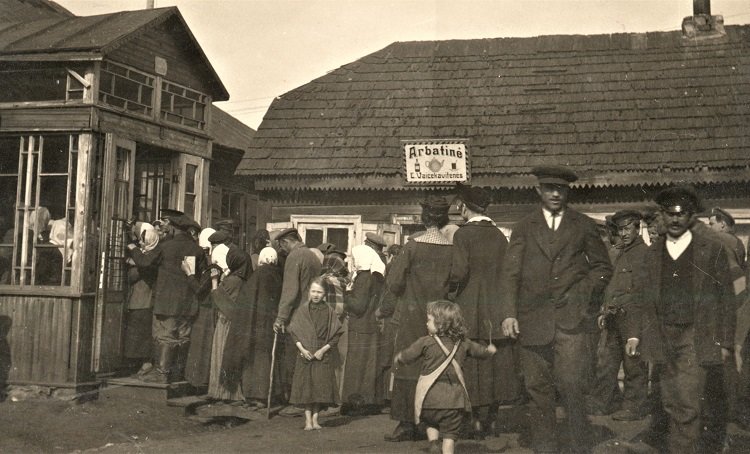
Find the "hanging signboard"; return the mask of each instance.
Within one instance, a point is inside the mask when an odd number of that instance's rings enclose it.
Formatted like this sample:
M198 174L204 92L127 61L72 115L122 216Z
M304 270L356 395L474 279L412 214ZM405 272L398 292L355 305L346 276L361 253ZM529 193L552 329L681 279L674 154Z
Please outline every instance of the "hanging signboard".
M406 182L412 184L441 185L459 182L466 183L470 179L468 152L466 146L466 139L442 139L438 140L402 140L404 156Z

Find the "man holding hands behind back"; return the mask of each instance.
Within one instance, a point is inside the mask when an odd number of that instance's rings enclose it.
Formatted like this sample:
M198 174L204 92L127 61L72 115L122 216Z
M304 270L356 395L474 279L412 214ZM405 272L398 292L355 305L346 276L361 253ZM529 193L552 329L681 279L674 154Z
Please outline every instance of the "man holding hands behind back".
M593 220L567 206L569 184L577 179L577 175L565 166L541 166L531 170L538 180L536 190L542 205L516 224L505 257L502 276L502 302L503 334L518 339L521 345L521 368L530 401L529 407L532 430L532 448L537 452L558 452L556 436L556 389L560 395L568 417L565 431L561 433L567 442L567 448L577 451L590 449L583 392L588 363L586 320L590 321L599 308L599 298L612 275L612 269L607 252Z

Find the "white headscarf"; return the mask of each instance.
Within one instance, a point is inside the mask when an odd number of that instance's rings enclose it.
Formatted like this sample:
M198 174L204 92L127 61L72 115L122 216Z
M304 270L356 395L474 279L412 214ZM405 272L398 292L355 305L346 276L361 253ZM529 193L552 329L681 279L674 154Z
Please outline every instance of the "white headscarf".
M142 221L140 227L141 251L145 253L154 249L158 245L159 239L159 234L157 230L150 224Z
M65 259L65 263L70 263L72 258L73 250L72 251L73 241L73 227L64 219L58 219L50 223L50 227L49 242L57 246L60 252Z
M372 272L376 272L384 276L385 274L385 265L380 257L374 249L366 245L359 245L352 248L352 257L354 261L354 265L357 271L363 270L368 270Z
M223 274L228 274L230 270L227 263L227 254L230 248L225 244L219 244L213 247L211 254L211 259L213 263L219 266L222 270Z
M205 228L200 232L198 242L199 246L204 249L211 249L211 243L207 240L212 234L216 232L215 229L209 227Z
M258 266L270 264L274 265L278 263L278 257L277 253L275 249L271 247L264 247L261 251L258 257Z

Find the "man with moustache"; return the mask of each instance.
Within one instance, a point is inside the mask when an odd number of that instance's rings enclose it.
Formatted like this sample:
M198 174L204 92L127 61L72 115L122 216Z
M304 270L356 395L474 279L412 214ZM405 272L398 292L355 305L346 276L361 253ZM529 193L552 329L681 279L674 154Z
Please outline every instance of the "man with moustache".
M656 202L660 205L667 235L657 240L645 254L642 270L636 277L636 286L641 289L641 310L625 313L632 321L626 324L626 354L636 357L642 350L644 359L653 362L659 377L660 400L668 418L668 437L664 440L651 440L650 444L666 442L669 452L689 453L702 451L698 444L701 433L701 413L707 376L721 377L722 364L731 359L735 322L734 293L732 287L726 250L719 241L705 234L691 232L690 228L700 207L698 196L691 187L668 188L657 195ZM712 440L723 440L723 433L708 434ZM708 431L717 430L715 425L709 425Z
M515 225L506 254L501 276L503 332L508 337L517 338L521 346L520 365L530 399L529 409L533 449L537 452L558 452L558 444L555 438L557 391L567 414L567 423L560 435L567 440L565 448L578 451L590 449L583 389L588 368L588 325L599 308L599 299L612 274L612 270L607 251L593 220L567 206L569 184L578 178L574 172L564 166L540 166L531 170L538 180L536 190L542 205Z
M640 235L640 212L633 210L620 210L610 218L621 243L618 254L613 261L614 274L605 291L602 309L597 320L599 328L603 331L597 354L596 375L592 396L597 410L607 415L615 405L616 398L620 393L618 381L618 375L621 363L625 374L622 409L612 414L612 419L625 421L640 420L646 416L646 406L648 390L648 365L639 357L625 355L625 346L626 340L624 323L634 320L624 317L627 312L637 310L636 306L640 301L640 293L634 278L642 266L644 255L648 249Z

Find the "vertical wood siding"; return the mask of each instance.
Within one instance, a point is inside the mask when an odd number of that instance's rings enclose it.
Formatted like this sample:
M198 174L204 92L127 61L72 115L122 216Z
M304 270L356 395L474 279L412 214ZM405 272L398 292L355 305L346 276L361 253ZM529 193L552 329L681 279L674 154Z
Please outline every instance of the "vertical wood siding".
M10 317L11 327L6 339L10 348L10 369L8 381L15 382L64 383L68 382L70 364L71 328L73 300L66 298L17 296L3 295L0 299L0 317Z

